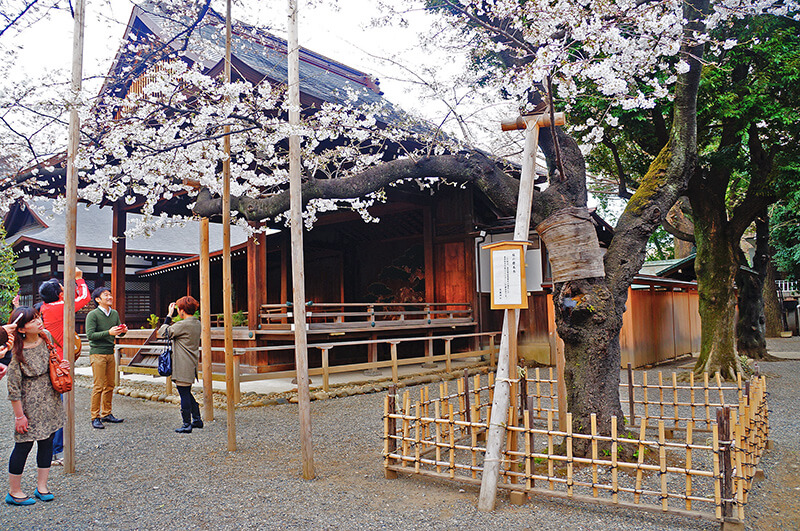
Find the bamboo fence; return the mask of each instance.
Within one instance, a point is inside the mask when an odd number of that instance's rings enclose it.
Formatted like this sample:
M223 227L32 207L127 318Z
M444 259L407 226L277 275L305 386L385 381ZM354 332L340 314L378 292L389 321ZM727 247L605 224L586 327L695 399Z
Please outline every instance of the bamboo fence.
M609 431L601 435L594 414L586 433L574 432L571 414L567 413L567 431L554 430L553 379L521 379L513 395L517 401L509 408L500 487L514 491L680 515L719 521L742 521L749 490L768 437L767 390L764 376L756 376L733 389L739 400L715 408L714 419L703 416L712 394L717 400L720 390L703 382L708 392L694 395L705 400L695 405L710 433L699 435L692 418L681 419L683 434L674 440L666 426L676 422L668 409L648 403L648 414L638 416L639 424L626 429L612 416ZM465 375L455 383L440 382L438 392L421 386L412 399L410 390L400 395L392 388L384 401L384 465L388 479L400 472L450 479L469 484L480 484L485 452L484 440L491 408L493 381ZM664 383L652 385L642 380L640 390L659 396ZM586 448L585 455L578 455L577 448Z

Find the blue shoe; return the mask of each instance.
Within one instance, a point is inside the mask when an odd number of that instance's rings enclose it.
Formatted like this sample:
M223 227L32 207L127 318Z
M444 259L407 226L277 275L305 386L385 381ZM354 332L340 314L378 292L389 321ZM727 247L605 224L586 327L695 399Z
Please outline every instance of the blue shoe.
M35 491L35 497L44 502L48 502L53 500L54 499L54 495L50 492L46 493L43 494L39 492L37 487Z
M10 505L22 506L26 506L35 504L36 500L28 496L24 498L17 498L8 493L5 498L5 502Z

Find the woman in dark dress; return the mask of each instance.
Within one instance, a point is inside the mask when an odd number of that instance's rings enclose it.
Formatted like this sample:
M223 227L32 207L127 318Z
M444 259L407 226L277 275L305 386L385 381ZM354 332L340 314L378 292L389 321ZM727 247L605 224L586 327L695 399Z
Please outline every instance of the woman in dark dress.
M15 445L9 461L9 491L5 499L8 505L32 505L36 500L26 495L20 487L25 463L35 440L37 443L37 487L33 495L41 501L51 501L54 497L47 486L52 456L53 435L63 424L64 414L60 396L53 388L49 374L49 352L43 336L47 334L37 313L31 307L19 307L12 312L8 322L17 324L8 371L8 398L11 402L15 418Z

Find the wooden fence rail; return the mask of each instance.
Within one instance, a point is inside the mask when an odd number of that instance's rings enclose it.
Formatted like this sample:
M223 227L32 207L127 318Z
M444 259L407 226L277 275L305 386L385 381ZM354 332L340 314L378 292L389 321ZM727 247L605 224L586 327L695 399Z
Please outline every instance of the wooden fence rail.
M685 421L685 435L677 439L669 439L666 425L672 418L660 419L651 424L651 417L642 417L638 428L625 429L613 416L610 433L600 434L594 414L586 433L573 432L571 414L567 414L567 431L554 430L554 410L546 408L532 409L525 407L520 416L515 405L509 408L500 487L510 490L682 515L720 521L729 520L742 521L750 487L768 436L768 417L765 379L761 375L746 382L736 403L715 409L715 418L710 422L711 436L697 437L693 419ZM411 391L398 395L396 389L391 389L384 402L384 465L388 479L396 477L398 472L453 479L459 482L479 484L486 450L481 442L488 427L491 405L492 382L482 386L479 378L471 379L464 375L453 394L446 382L439 384L439 397L432 397L428 387L420 387L412 404ZM528 406L537 403L540 397L532 394L523 401ZM575 452L579 447L587 450L579 456ZM563 452L556 452L562 442Z

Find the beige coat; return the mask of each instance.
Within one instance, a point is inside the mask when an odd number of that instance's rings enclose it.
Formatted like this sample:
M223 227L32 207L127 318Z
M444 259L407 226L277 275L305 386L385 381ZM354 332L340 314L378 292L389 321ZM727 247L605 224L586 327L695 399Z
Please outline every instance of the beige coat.
M189 386L197 379L197 373L200 354L201 324L193 315L186 318L171 325L161 325L158 335L163 338L168 330L173 345L172 368L172 380L178 385Z

